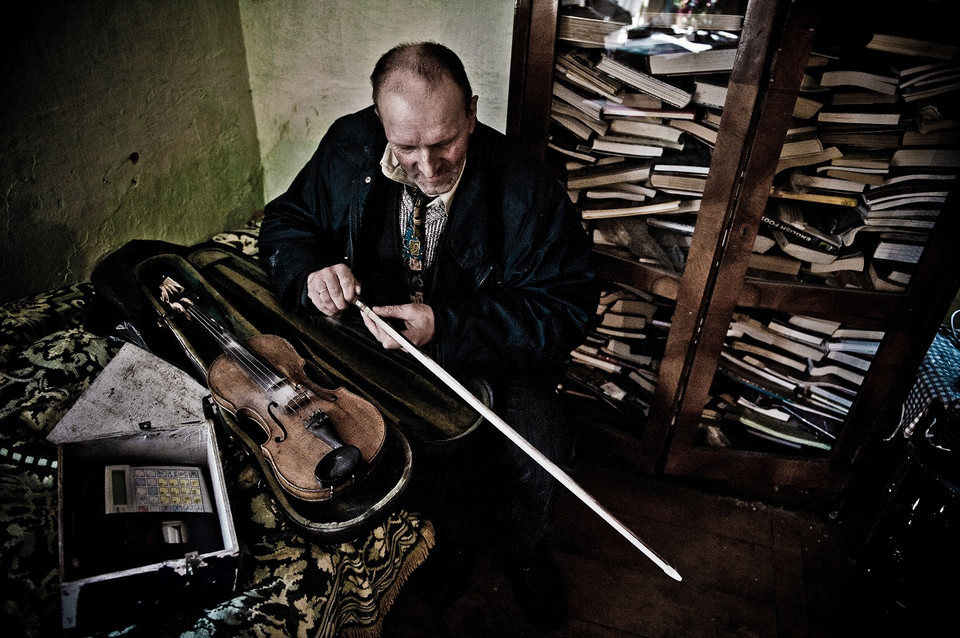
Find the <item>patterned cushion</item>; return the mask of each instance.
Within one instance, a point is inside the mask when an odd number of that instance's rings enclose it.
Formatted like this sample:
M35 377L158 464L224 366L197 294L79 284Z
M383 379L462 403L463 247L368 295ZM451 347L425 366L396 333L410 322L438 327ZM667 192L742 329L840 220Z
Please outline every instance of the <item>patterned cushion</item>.
M4 600L1 620L5 635L42 636L60 634L60 611L57 536L56 448L44 438L120 348L120 344L83 330L85 316L95 293L91 284L83 283L0 306L0 565ZM180 635L231 636L245 635L378 636L386 613L406 578L425 558L433 542L433 527L417 515L399 509L362 538L330 546L319 545L298 535L280 515L263 488L254 462L239 449L221 441L224 469L241 551L241 569L234 597L201 611L165 615L162 619L123 629L124 636ZM213 241L256 256L257 221L245 229L216 236Z

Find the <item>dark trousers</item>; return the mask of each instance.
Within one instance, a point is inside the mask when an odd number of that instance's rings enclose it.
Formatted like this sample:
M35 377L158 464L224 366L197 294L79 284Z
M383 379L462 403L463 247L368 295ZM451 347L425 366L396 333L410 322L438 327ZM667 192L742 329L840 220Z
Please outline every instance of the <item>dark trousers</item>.
M454 450L414 462L410 496L414 506L427 515L436 527L438 546L446 545L491 552L505 557L527 553L547 534L552 523L553 508L562 486L557 480L491 423L484 422ZM492 382L493 410L500 418L549 459L566 471L572 456L574 437L560 410L556 384L550 380L522 377Z

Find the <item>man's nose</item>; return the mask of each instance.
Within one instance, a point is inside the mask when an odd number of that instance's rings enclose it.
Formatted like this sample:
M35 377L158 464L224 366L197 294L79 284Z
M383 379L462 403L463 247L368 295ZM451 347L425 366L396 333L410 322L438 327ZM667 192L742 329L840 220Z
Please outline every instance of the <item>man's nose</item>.
M438 153L428 148L420 151L417 163L420 172L426 177L431 177L435 176L439 169L441 163L441 159Z

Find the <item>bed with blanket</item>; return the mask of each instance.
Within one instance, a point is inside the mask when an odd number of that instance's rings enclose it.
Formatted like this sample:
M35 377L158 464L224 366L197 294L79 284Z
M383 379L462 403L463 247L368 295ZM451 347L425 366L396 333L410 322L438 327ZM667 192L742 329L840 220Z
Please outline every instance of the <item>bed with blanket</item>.
M92 283L78 283L0 306L0 567L3 586L3 634L9 636L43 636L60 634L61 623L58 562L56 447L45 437L119 350L124 342L89 328L90 309L99 292ZM392 510L370 530L351 540L324 544L299 533L279 512L249 455L230 451L229 445L221 456L240 548L238 584L231 596L205 608L165 614L161 619L120 628L116 635L291 636L377 636L393 600L413 570L425 560L434 538L430 522L401 507ZM216 235L211 243L256 259L257 227L254 222L242 230Z

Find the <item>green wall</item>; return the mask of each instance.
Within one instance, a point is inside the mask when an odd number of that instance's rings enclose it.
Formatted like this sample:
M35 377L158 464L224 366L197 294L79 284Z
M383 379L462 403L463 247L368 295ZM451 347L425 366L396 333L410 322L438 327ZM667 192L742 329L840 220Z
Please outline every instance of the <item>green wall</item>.
M239 226L263 205L262 174L237 0L204 1L124 0L85 2L39 0L22 4L4 20L0 82L0 189L0 303L64 284L87 280L98 259L132 239L161 239L184 244L196 243L227 227Z

